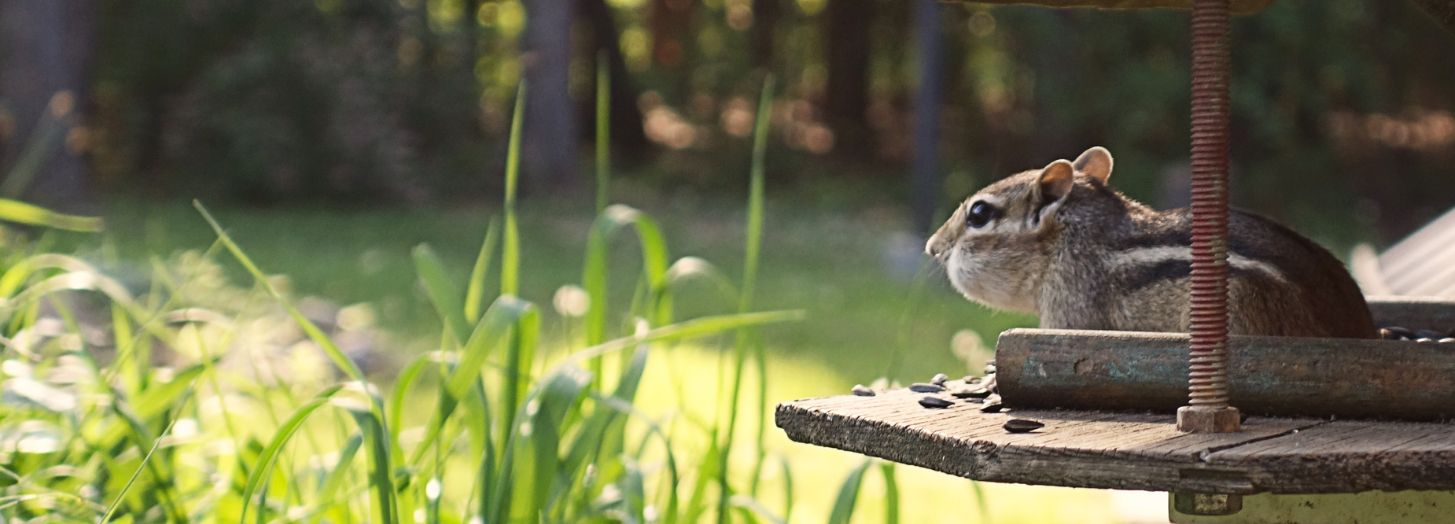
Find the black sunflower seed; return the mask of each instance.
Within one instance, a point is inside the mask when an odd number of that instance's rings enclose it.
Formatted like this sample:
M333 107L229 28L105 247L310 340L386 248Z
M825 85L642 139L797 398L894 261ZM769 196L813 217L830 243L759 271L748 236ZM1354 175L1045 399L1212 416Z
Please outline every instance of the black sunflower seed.
M1044 427L1044 424L1038 421L1026 419L1012 419L1003 424L1003 428L1010 433L1027 433Z
M853 395L858 396L871 397L877 394L871 389L861 384L857 384L851 390Z
M1001 396L992 394L984 399L983 404L980 409L983 413L996 413L1002 410Z
M982 399L987 397L993 393L990 390L983 387L966 387L964 388L958 388L951 391L951 395L960 398L978 398Z
M939 409L946 408L952 405L952 402L942 398L931 396L926 396L919 399L918 403L922 406L928 408L934 408Z
M922 393L935 393L945 391L944 387L940 385L924 383L916 383L909 386L910 391Z

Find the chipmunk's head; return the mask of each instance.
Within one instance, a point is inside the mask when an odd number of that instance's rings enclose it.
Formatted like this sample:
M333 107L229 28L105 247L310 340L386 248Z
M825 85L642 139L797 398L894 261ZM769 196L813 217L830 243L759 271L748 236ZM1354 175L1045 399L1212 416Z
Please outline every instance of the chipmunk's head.
M1034 313L1041 281L1052 254L1051 244L1059 228L1057 213L1067 201L1079 177L1092 177L1104 184L1110 175L1113 160L1106 148L1094 147L1085 152L1074 162L1058 160L1041 169L1022 172L993 183L966 199L928 241L924 251L944 265L953 286L968 298L995 308Z

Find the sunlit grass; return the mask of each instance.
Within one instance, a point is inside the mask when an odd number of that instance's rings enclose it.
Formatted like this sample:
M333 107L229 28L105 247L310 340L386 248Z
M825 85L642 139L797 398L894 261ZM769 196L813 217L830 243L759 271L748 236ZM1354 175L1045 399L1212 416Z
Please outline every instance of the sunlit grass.
M52 371L32 374L43 384L61 368L70 379L46 387L78 389L85 406L9 406L6 420L23 420L66 444L9 456L6 517L59 512L84 520L146 521L375 522L777 521L916 522L953 514L968 522L1110 521L1102 493L984 485L790 442L771 426L771 406L778 401L839 393L852 383L873 381L900 360L899 380L978 366L995 331L1025 319L990 316L917 277L885 269L884 250L898 223L856 216L821 216L769 202L761 118L747 178L747 211L723 204L645 212L642 207L539 201L517 206L513 144L502 207L450 211L308 212L259 213L225 208L182 219L176 210L113 217L106 247L87 251L138 290L79 259L43 255L5 265L0 291L10 296L7 338L24 341L58 320L62 331L38 347L19 346L4 369ZM109 315L98 317L65 293L95 294ZM368 367L357 337L365 331L384 361ZM181 246L210 249L167 259L149 256ZM105 343L79 335L99 325L112 335ZM340 299L336 312L306 294ZM759 111L766 113L772 88L765 88ZM960 358L950 352L949 340L961 340Z

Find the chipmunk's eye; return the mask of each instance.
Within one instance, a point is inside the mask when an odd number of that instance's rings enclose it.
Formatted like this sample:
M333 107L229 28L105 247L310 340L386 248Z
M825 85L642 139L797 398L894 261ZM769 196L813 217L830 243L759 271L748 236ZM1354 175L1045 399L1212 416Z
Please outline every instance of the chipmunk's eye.
M975 201L969 208L966 213L966 223L969 228L980 228L985 226L992 220L998 217L1000 211L992 205L982 201Z

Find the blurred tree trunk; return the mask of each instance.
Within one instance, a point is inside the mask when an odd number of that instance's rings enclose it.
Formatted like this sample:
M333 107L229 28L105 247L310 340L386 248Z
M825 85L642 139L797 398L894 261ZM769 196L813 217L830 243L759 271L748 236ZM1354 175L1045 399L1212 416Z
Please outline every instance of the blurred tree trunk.
M655 65L675 70L680 68L686 63L687 39L691 26L692 10L696 0L653 0L650 13L649 24L652 40L652 57Z
M460 20L464 42L464 63L472 82L472 92L478 95L479 85L475 75L476 68L479 60L480 38L480 22L478 18L482 0L464 0L465 13Z
M527 13L522 60L527 92L523 125L522 168L527 182L537 187L557 188L574 185L579 181L575 175L578 137L575 109L569 90L569 72L571 56L571 32L574 6L569 2L558 0L526 0Z
M942 103L943 55L940 20L941 10L938 0L914 0L914 23L918 68L918 83L914 104L912 200L912 223L916 234L928 235L932 231L935 208L937 204L941 182L939 159L940 131L940 111Z
M864 156L873 151L866 113L869 101L870 23L874 15L873 0L829 0L824 14L826 55L828 73L825 101L826 119L835 136L835 149L843 154Z
M694 9L700 0L652 0L648 23L651 40L653 65L667 80L657 84L657 89L668 104L686 104L691 91L691 50Z
M96 17L95 0L0 0L0 102L5 105L4 117L0 117L0 176L8 176L32 140L44 139L46 149L23 194L30 201L68 211L89 211L88 164L84 158L85 140L78 140L90 103L89 85L94 52Z
M604 0L579 0L578 5L581 15L589 25L592 37L590 41L593 57L603 52L608 63L611 102L610 131L613 149L620 153L617 157L626 162L639 161L648 155L650 146L643 129L643 116L636 102L638 93L631 80L619 42L617 27L610 8ZM585 121L590 124L586 129L594 129L595 123L594 99L582 104ZM593 75L595 70L595 64L593 59ZM595 81L593 76L593 93Z
M754 22L752 32L753 65L763 71L771 71L773 68L775 33L781 13L781 0L753 0L752 10Z

